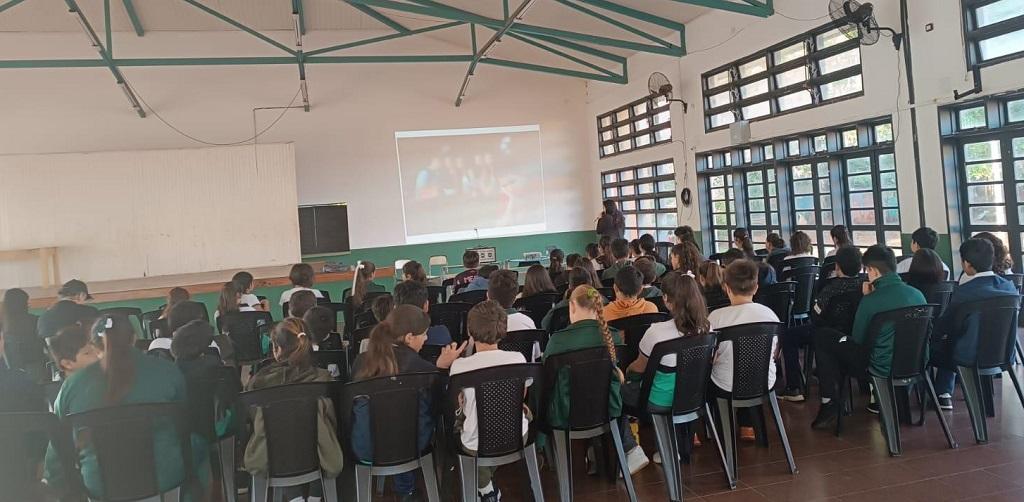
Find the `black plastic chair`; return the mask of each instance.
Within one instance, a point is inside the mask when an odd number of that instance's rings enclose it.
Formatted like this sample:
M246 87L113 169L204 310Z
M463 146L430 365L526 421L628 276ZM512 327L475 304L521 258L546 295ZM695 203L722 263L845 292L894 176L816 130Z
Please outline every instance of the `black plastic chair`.
M549 334L559 331L567 327L570 323L569 310L569 306L561 306L563 307L554 308L551 312L551 317L549 327Z
M524 460L527 466L534 501L544 500L535 445L537 421L531 422L529 429L524 432L521 420L508 418L521 416L523 412L524 395L529 386L543 387L541 364L527 363L490 367L450 376L445 401L445 420L451 433L459 409L459 396L469 390L473 390L478 427L478 448L475 456L466 451L457 432L449 434L453 448L457 453L461 481L462 502L475 502L478 498L478 466L498 466ZM540 408L540 391L533 389L526 395L531 409L536 413Z
M573 488L570 445L571 440L595 438L610 433L614 443L619 465L630 501L635 502L637 498L624 449L617 416L611 416L609 412L610 388L613 375L614 363L606 348L598 347L562 353L546 357L544 364L545 401L540 415L545 416L550 407L550 400L556 397L555 389L560 378L569 378L569 405L568 424L556 426L545 418L543 425L554 439L555 455L554 463L557 471L561 502L573 501Z
M65 469L73 464L72 457L68 455L70 446L57 417L50 412L9 412L0 414L0 448L4 453L0 459L0 485L3 491L2 496L4 500L46 500L41 491L41 482L38 471L39 462L43 460L48 444L52 444L60 459L60 468ZM67 491L72 492L78 489L73 481L76 476L69 476L66 471L62 477L70 482Z
M1022 292L1022 288L1024 288L1024 274L1018 274L1012 273L1010 274L1001 274L1001 278L1002 277L1012 282L1017 289L1019 294Z
M528 362L538 362L547 344L548 338L548 333L540 328L535 330L518 330L508 332L505 337L498 341L498 348L501 350L520 352Z
M425 360L431 363L436 365L437 361L442 353L444 347L440 345L424 345L419 352L420 357Z
M349 334L354 330L358 328L357 317L361 313L369 311L375 299L380 296L390 296L391 293L380 291L368 292L364 294L363 300L360 305L354 305L351 296L344 294L344 300L342 303L341 311L343 316L345 329L345 334Z
M668 263L670 262L670 252L674 244L670 242L655 242L655 251L662 260L663 262Z
M265 477L253 475L251 493L253 502L266 502L268 489L303 485L318 481L322 483L326 502L337 502L336 480L325 477L320 468L318 427L320 400L336 395L337 384L333 382L313 382L283 385L240 393L239 402L247 409L261 412L266 442L268 469Z
M660 313L641 314L627 317L608 322L608 325L621 331L626 348L618 353L618 364L621 368L625 368L635 360L639 354L639 344L644 335L653 323L666 321L670 319L669 315L664 313Z
M361 345L363 340L367 340L371 334L373 329L376 326L368 326L356 330L352 332L350 340L351 340L349 351L350 362L354 362L354 360L361 351Z
M889 375L875 374L869 366L868 371L879 407L879 418L890 456L902 455L902 448L899 429L899 407L897 402L896 387L910 388L924 382L928 391L927 398L921 399L920 419L917 424L923 424L928 398L936 403L935 411L951 449L958 446L938 405L938 400L930 374L926 368L929 341L936 305L921 305L881 312L872 317L868 329L869 337L865 347L875 347L877 337L884 326L890 325L894 328L892 361ZM843 409L848 397L849 377L842 374L839 401L845 404L837 407L836 435L841 434Z
M203 373L187 380L187 411L191 432L204 438L211 447L210 461L215 473L222 480L225 500L234 501L237 496L235 481L235 440L236 430L228 430L224 437L219 437L216 430L217 421L225 417L237 404L237 397L242 389L237 368L229 366L212 366Z
M313 352L313 362L316 367L324 369L328 371L336 381L346 382L349 380L351 371L350 366L349 351L343 350L325 350L321 349Z
M88 498L95 501L139 501L157 499L169 493L179 500L183 499L183 491L192 488L193 493L199 493L194 474L188 416L184 403L148 403L124 405L97 409L68 415L62 421L67 429L74 432L71 442L79 455L85 448L95 455L102 493L89 493ZM180 466L185 478L175 487L161 494L156 463L156 453L153 449L155 436L160 429L172 429L180 452ZM166 461L166 452L161 452Z
M252 364L262 360L267 356L263 351L263 336L269 336L273 325L273 319L269 312L253 311L255 312L230 312L218 318L218 328L221 334L227 336L231 341L235 350L235 360L241 365Z
M610 302L615 300L615 293L613 287L609 286L604 286L597 288L600 294L604 296L606 300Z
M1009 374L1021 403L1024 407L1024 397L1019 380L1012 366L1012 362L1017 340L1016 330L1020 296L1005 296L959 305L956 311L954 321L954 333L962 331L968 322L977 322L977 339L974 347L965 347L975 355L959 353L954 360L977 443L988 442L988 433L986 419L987 409L991 407L991 388L990 379L1005 372Z
M136 307L112 307L99 310L100 315L108 315L130 319L135 318L135 324L133 325L136 329L137 336L142 336L145 332L142 317L143 313L141 309Z
M562 299L562 296L557 293L554 292L550 293L540 293L516 300L512 307L528 312L529 317L534 321L535 326L540 326L543 319L556 303Z
M922 291L928 304L936 305L937 309L934 316L936 319L941 318L949 304L952 295L957 285L957 281L941 281L926 288Z
M730 486L735 488L738 477L738 463L736 442L736 409L770 406L773 418L780 437L791 473L795 474L797 470L774 390L769 385L769 368L773 363L773 343L781 334L785 325L781 323L769 323L765 322L738 325L721 329L719 333L718 345L728 342L732 345L733 362L732 391L727 393L717 392L716 399Z
M791 318L797 290L797 283L794 281L786 281L766 286L758 290L755 300L756 302L768 307L775 313L779 320L788 326L791 322Z
M827 280L833 277L837 267L836 255L824 257L819 266L819 277L815 286L815 292L820 291L824 286Z
M473 307L473 304L461 302L451 302L432 306L429 310L429 314L432 326L442 325L447 327L453 339L453 341L460 344L467 339L466 321L469 310Z
M354 316L355 329L358 330L367 327L371 327L377 324L378 320L375 315L371 310L366 310L359 313Z
M447 288L443 286L432 286L428 285L427 287L429 304L432 306L438 304L443 303L447 301Z
M50 359L47 354L47 342L38 336L34 332L26 334L9 332L5 329L4 334L5 347L3 356L9 368L22 370L29 374L35 381L45 381L49 375L46 367Z
M484 301L487 299L487 290L475 290L473 291L466 291L455 294L449 297L448 302L451 303L466 303L471 305L475 305Z
M656 296L652 297L644 298L648 301L652 303L657 307L659 312L668 314L670 313L666 304L663 296Z
M142 327L142 336L149 339L153 339L159 337L157 330L161 328L167 329L166 320L163 322L155 326L154 323L158 321L163 313L163 309L146 312L140 315L140 319Z
M814 303L815 282L818 276L819 268L816 264L785 269L780 276L780 282L791 281L796 282L796 292L792 312L792 318L794 323L797 321L805 321L809 319L809 315ZM804 260L805 258L790 260L790 262Z
M373 476L389 476L421 469L429 502L440 502L433 449L429 442L424 450L419 450L420 436L434 431L421 431L421 406L426 405L432 408L427 412L434 417L433 402L438 389L439 377L438 373L414 373L381 377L345 384L340 401L340 437L347 442L345 446L355 465L355 489L357 502L367 502L371 500L372 482ZM355 430L354 409L359 401L361 406L365 406L368 429L372 446L372 460L363 459L355 452L349 439L360 432Z
M805 256L803 257L788 259L783 258L781 262L781 269L777 269L780 275L788 270L793 269L810 266L819 266L819 258L812 256Z
M679 463L670 461L681 456L675 426L681 424L689 424L703 418L710 428L722 463L723 472L728 479L728 469L709 405L705 395L712 365L712 359L716 346L715 333L663 341L655 345L643 376L637 408L630 414L649 413L653 421L658 449L662 456L662 464L670 501L682 502L684 492ZM675 374L675 384L673 402L670 407L661 407L650 404L649 400L655 377L658 372Z

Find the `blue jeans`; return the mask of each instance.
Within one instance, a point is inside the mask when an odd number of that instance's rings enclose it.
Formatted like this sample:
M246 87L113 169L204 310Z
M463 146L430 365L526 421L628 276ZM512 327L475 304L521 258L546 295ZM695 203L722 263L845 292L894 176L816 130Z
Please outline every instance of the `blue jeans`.
M397 494L402 495L410 494L414 492L416 488L416 471L410 471L405 473L399 474L393 476L394 490Z
M949 394L952 396L954 389L956 378L956 372L946 369L938 368L936 372L935 381L934 380L935 390L937 395L945 394Z

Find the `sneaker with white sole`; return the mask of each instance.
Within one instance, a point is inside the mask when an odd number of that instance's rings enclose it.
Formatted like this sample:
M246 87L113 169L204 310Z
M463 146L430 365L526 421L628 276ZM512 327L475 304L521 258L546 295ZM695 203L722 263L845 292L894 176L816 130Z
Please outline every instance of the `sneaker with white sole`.
M938 396L938 405L941 410L953 410L952 398L950 394L943 394Z
M652 455L652 460L654 463L659 465L662 464L662 458L659 451L657 451ZM681 462L681 457L677 455L677 460Z
M650 460L644 451L640 446L636 446L627 453L627 462L628 470L632 476L650 464Z

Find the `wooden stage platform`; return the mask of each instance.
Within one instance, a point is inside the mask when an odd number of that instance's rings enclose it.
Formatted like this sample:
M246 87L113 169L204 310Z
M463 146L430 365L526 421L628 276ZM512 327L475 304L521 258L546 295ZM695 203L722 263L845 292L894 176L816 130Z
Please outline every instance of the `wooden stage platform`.
M185 287L192 295L219 292L225 282L229 281L236 272L246 270L253 274L255 288L280 287L291 285L288 276L291 265L240 269L118 280L88 282L90 292L94 298L93 303L128 301L164 297L172 287ZM46 308L54 302L60 285L44 288L25 288L31 299L30 306L34 308ZM310 262L317 272L315 280L317 284L344 282L352 282L354 273L350 271L331 273L318 272L323 269L323 262ZM394 277L394 267L382 267L376 269L375 278Z

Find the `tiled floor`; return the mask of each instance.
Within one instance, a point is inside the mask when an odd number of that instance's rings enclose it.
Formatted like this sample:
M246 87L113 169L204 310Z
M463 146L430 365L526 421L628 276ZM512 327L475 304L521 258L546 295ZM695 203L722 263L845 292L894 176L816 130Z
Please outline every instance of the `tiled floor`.
M945 413L959 445L958 449L950 450L933 411L922 427L902 425L903 456L889 458L877 418L864 410L865 398L858 395L854 412L844 423L845 434L838 438L830 431L815 431L808 426L817 410L817 402L782 403L781 407L799 472L790 474L773 426L769 425L769 433L774 437L768 448L760 448L752 443L741 444L739 455L739 481L736 490L729 490L712 443L707 442L695 450L691 465L683 465L685 500L732 501L802 501L829 500L878 502L893 500L951 501L955 500L1024 501L1024 411L1008 378L1004 378L996 396L996 418L989 419L990 443L983 445L976 444L964 403L958 396L954 401L955 411ZM581 501L594 502L627 500L622 483L612 484L603 478L585 476L580 460L575 467L575 499ZM518 464L500 468L496 477L505 501L530 501L525 467ZM634 477L640 501L668 500L661 468L653 463ZM544 469L542 475L546 500L557 500L558 490L553 469ZM641 429L642 443L649 454L653 454L653 430ZM577 442L580 455L584 443Z

